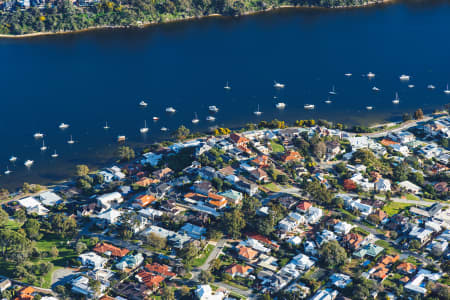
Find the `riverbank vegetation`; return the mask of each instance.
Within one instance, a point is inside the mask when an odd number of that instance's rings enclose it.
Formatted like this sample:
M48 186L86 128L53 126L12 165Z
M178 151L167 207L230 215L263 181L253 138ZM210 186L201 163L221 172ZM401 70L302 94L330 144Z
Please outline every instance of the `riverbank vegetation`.
M201 17L216 14L227 16L237 16L249 13L262 11L282 6L299 6L338 7L366 5L375 1L363 0L119 0L107 0L95 1L83 0L77 1L75 5L68 1L57 1L52 4L47 3L43 8L33 7L24 10L15 0L9 0L11 5L4 4L5 11L0 13L0 34L18 35L41 32L61 32L74 31L97 27L136 26L152 23L160 23L175 20L180 20L195 17Z

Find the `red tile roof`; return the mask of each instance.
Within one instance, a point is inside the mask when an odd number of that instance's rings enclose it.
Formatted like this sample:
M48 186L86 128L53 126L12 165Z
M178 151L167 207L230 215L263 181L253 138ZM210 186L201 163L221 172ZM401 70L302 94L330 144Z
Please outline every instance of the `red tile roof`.
M246 275L252 269L250 266L244 265L236 264L228 268L225 272L230 274L232 275L239 274Z
M146 195L143 195L136 197L136 203L138 203L141 207L145 207L152 203L153 202L157 200L155 196L151 195L144 194Z
M120 248L107 243L99 243L94 247L93 251L103 254L106 252L110 251L111 252L111 256L120 257L122 257L129 253L129 250L125 248L123 249Z
M284 162L287 162L295 160L301 160L303 157L296 151L289 151L281 157Z
M298 209L302 211L308 211L309 209L312 205L310 202L306 201L302 201L297 205L297 209Z
M176 275L176 274L170 271L168 266L167 265L163 265L156 263L152 263L154 264L149 264L145 265L145 269L149 271L150 272L161 275L165 277L169 277L169 278L177 276Z
M276 243L270 240L266 237L262 235L258 234L247 234L247 237L252 239L257 240L262 243L270 246L276 249L278 249L280 246Z
M239 253L238 251L239 256L240 256L249 260L251 260L257 256L258 254L258 252L248 247L244 246L241 246L237 249L239 249Z
M165 279L165 278L159 275L155 275L151 273L141 270L136 274L136 278L140 281L144 283L147 287L154 288L158 287Z

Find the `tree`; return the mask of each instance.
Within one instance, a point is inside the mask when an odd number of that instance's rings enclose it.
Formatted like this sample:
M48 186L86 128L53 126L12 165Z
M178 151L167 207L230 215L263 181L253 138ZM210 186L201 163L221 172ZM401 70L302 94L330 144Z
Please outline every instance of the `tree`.
M75 249L78 255L79 254L80 254L87 250L87 245L84 243L80 241L79 240L76 244Z
M174 291L171 287L167 286L166 286L162 289L161 294L161 298L165 300L175 300L175 296Z
M424 115L422 109L421 108L417 109L414 113L414 117L416 120L420 120L423 119Z
M341 247L337 241L332 241L325 243L320 251L320 260L324 266L325 266L331 269L340 266L345 262L347 258L347 254L344 248Z
M254 216L255 216L256 212L261 206L261 202L255 197L245 197L243 200L242 208L241 210L244 215L250 218Z
M28 257L32 251L31 242L25 235L19 232L8 229L0 229L0 254L5 260L9 260L13 261L17 264L23 263Z
M7 212L0 207L0 227L4 227L8 222L9 220L9 216Z
M14 213L14 218L20 223L21 223L25 222L27 218L25 210L22 208L21 208Z
M80 177L81 177L85 176L89 174L89 169L87 165L81 164L82 165L77 165L76 168L76 175Z
M135 158L135 152L131 147L125 146L121 146L118 150L120 160L123 161L129 161Z
M409 245L410 249L419 249L421 247L421 243L417 240L413 240L409 242Z
M227 233L234 239L235 239L241 236L241 230L246 226L246 222L243 216L243 214L239 209L235 208L230 211L231 212L226 212L224 215L223 219L224 227Z
M314 152L315 156L321 159L323 158L326 152L326 146L324 142L322 141L320 141L315 144L314 143L313 149L314 147Z
M158 249L163 249L166 247L167 243L167 242L166 238L160 236L154 233L150 233L147 237L146 240L147 244L154 247Z
M217 177L214 177L212 180L212 184L218 191L222 191L223 185L223 180Z
M175 131L174 136L174 137L180 140L186 139L189 134L190 134L190 130L183 125L182 125Z
M40 233L40 223L38 220L34 219L29 219L24 223L23 227L28 237L29 238L33 240L39 240L41 236Z
M88 286L94 291L95 295L98 295L100 293L101 289L101 282L98 280L96 280L89 278Z
M402 118L403 122L404 122L408 121L412 119L412 116L408 113L404 113L406 114L403 114Z
M193 243L195 242L192 242L190 243L180 250L179 255L180 257L184 259L187 264L190 264L193 259L198 255L199 251L198 247Z
M206 270L202 270L199 276L200 281L204 284L208 283L213 281L213 276L210 271Z
M53 246L49 252L52 257L57 257L59 255L59 251L56 246Z

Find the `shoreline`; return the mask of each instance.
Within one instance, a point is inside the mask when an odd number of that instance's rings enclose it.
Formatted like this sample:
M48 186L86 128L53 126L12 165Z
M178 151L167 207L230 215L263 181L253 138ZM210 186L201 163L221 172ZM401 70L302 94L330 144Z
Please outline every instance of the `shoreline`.
M370 1L364 4L357 5L328 7L318 6L288 5L273 6L263 10L246 12L236 16L231 16L215 13L203 16L191 16L161 21L155 21L143 23L142 25L105 25L93 26L82 29L69 31L45 32L35 32L18 35L0 34L0 39L24 39L36 37L47 36L71 34L75 34L98 30L133 29L141 29L152 26L161 25L179 22L186 22L194 20L199 20L209 18L236 18L265 13L279 11L279 10L308 9L336 10L371 7L372 6L390 3L394 2L396 0L377 0L373 1Z

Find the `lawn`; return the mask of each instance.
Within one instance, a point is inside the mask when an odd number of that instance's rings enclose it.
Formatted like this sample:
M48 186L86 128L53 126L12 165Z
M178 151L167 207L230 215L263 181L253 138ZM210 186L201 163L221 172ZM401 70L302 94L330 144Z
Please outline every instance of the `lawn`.
M267 184L263 185L263 187L272 192L279 192L281 190L279 186L272 182L272 183Z
M243 290L248 290L248 287L244 286L232 281L225 281L223 282L238 289Z
M202 252L200 256L194 259L192 265L194 267L198 267L204 264L209 256L213 250L215 245L209 244L205 247L207 248Z
M383 207L383 210L390 216L391 216L398 213L403 210L411 206L413 206L412 205L408 203L392 202L391 203Z
M392 246L391 245L390 243L384 240L378 240L374 243L378 246L380 246L384 248L387 254L397 254L400 252L397 249Z
M270 142L272 149L273 152L276 153L281 153L285 151L284 147L280 144L276 143L275 141L271 140Z
M420 200L418 197L412 194L406 194L406 199L408 200L412 200L416 201Z

